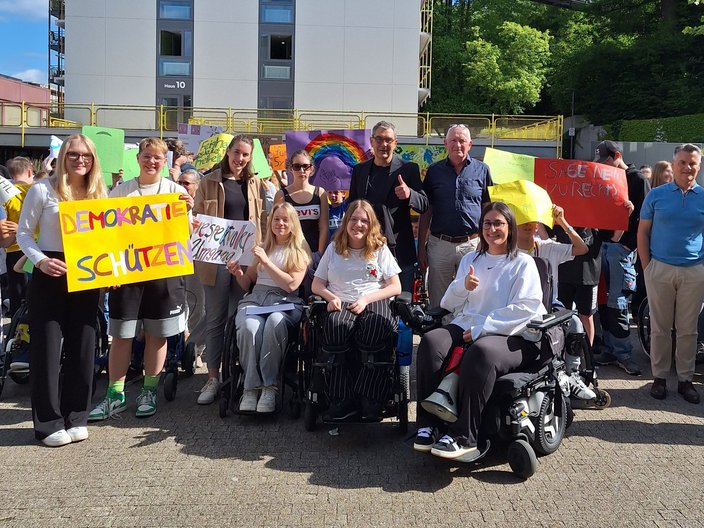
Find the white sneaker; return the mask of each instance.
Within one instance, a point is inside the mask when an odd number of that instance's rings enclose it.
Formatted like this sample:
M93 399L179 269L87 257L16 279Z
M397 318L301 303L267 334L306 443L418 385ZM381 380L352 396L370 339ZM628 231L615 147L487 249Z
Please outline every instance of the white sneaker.
M243 412L255 412L257 409L257 402L258 390L244 390L239 409Z
M58 447L66 445L71 443L72 439L64 428L42 439L42 441L46 446L51 447Z
M72 442L78 442L88 439L89 435L87 427L83 426L74 427L70 428L66 431L70 438Z
M578 372L573 372L569 377L569 394L577 399L588 400L596 399L596 394L592 389L588 388L581 377Z
M210 404L214 401L217 396L220 386L219 381L215 378L209 378L208 380L201 390L198 398L196 403L203 405Z
M276 386L268 386L263 388L261 396L257 404L256 409L256 413L271 413L275 411L276 405Z

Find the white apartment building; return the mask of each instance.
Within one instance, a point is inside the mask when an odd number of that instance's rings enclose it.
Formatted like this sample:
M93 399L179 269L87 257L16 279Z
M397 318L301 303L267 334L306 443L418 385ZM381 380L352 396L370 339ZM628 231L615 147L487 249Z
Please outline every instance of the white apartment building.
M64 94L66 118L86 122L72 104L144 105L152 110L125 112L110 111L110 125L125 128L153 128L155 104L181 108L298 109L334 112L353 111L388 113L415 113L429 92L420 86L421 55L430 35L421 32L421 10L428 0L65 0L65 59ZM189 115L173 115L174 120L184 121ZM108 116L98 116L99 122Z

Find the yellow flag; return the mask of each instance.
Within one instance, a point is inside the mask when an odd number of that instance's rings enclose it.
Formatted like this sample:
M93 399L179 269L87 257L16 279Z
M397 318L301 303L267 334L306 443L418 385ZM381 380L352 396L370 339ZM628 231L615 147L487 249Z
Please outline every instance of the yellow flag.
M517 225L529 222L541 222L549 227L553 227L552 203L547 191L530 181L520 180L487 187L492 202L499 201L505 202L512 210L516 217Z
M485 153L483 161L490 167L492 180L495 184L499 184L519 180L534 181L534 163L535 157L527 155L517 154L487 147Z

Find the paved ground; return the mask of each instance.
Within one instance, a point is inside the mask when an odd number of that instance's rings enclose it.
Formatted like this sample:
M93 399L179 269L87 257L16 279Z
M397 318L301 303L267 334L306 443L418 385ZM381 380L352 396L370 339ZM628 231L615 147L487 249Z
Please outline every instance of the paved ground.
M613 406L606 410L580 410L559 451L540 460L538 473L525 483L513 476L500 451L474 466L457 466L412 451L410 439L400 436L392 423L343 427L335 437L324 426L314 433L304 432L302 422L283 416L266 421L241 417L218 418L216 406L195 406L196 392L205 381L205 370L180 383L176 401L168 403L160 396L158 415L141 421L130 414L90 428L90 440L58 449L43 448L32 439L28 388L8 381L0 401L0 448L3 469L0 481L0 527L53 526L318 526L328 528L340 526L540 526L561 527L627 526L690 527L704 526L704 404L690 405L673 393L662 403L647 396L648 376L633 378L612 366L601 368L602 384L613 396ZM134 384L127 389L132 406L138 390ZM701 364L695 385L704 393ZM648 372L646 357L637 352L637 359Z

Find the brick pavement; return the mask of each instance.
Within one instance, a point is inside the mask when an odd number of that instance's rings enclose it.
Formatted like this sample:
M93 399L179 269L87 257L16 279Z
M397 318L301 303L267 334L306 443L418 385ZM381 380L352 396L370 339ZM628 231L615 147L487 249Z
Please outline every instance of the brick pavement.
M670 396L663 402L648 397L649 376L632 378L613 366L600 368L602 387L610 391L614 404L607 410L577 410L575 420L558 452L540 459L538 472L525 483L513 476L505 461L505 453L496 452L477 465L461 466L412 452L410 439L400 436L391 423L341 427L338 436L330 435L326 426L313 433L304 432L301 420L294 421L284 415L266 420L244 417L218 418L216 405L200 407L195 404L196 393L206 378L204 369L190 379L182 379L175 402L166 402L160 394L158 415L140 421L132 415L138 386L128 387L130 410L119 418L91 427L89 441L52 450L35 443L31 429L28 388L8 381L0 401L0 451L3 469L0 481L0 527L149 526L341 526L509 526L584 527L603 526L704 527L704 404L690 405L673 392L674 376L669 380ZM701 364L695 384L704 393ZM638 362L649 372L646 357L637 351ZM99 398L105 381L99 383Z

